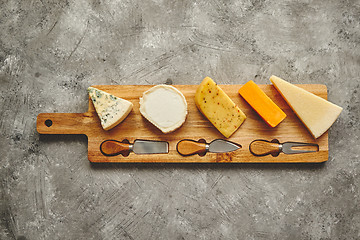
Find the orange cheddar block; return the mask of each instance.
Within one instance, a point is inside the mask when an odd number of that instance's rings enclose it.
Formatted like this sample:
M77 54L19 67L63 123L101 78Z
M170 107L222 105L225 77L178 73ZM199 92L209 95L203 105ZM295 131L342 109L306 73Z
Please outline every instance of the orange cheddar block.
M276 127L279 123L285 119L286 115L260 88L251 80L244 85L239 89L239 93L249 104L263 119L268 125L272 127Z

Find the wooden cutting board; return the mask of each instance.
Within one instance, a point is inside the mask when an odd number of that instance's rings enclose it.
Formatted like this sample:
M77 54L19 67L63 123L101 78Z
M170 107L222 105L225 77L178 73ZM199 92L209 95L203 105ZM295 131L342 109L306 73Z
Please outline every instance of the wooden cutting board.
M140 115L139 109L139 96L153 86L147 85L98 85L94 87L130 101L134 104L133 110L125 120L110 131L104 131L90 99L88 112L82 113L40 113L37 118L37 131L41 134L85 134L88 139L88 159L92 162L173 162L184 163L188 162L207 163L266 163L323 162L328 160L328 132L315 140L281 96L272 85L258 85L287 115L286 119L275 128L269 127L238 93L238 89L243 85L219 85L239 107L246 114L247 118L240 128L228 139L242 145L241 149L228 153L208 153L204 156L196 155L185 157L177 153L176 144L183 139L189 139L198 140L204 138L208 143L215 139L224 138L220 132L199 112L195 104L194 97L198 85L173 85L184 94L188 103L188 114L187 119L183 126L174 132L165 135ZM135 139L157 140L169 142L169 154L138 155L131 153L126 157L121 155L109 157L103 155L100 151L100 145L103 141L109 139L122 140L127 139L132 143ZM317 143L319 147L319 152L287 155L283 153L276 157L270 155L261 157L253 156L249 151L249 144L256 139L268 140L277 139L281 142L292 141L298 142ZM327 100L327 89L325 85L311 84L297 85Z

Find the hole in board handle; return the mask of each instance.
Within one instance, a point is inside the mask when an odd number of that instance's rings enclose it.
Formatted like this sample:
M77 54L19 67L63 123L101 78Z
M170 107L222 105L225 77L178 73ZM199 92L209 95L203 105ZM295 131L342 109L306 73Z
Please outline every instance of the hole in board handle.
M45 125L48 127L52 126L53 123L52 120L49 119L45 121Z

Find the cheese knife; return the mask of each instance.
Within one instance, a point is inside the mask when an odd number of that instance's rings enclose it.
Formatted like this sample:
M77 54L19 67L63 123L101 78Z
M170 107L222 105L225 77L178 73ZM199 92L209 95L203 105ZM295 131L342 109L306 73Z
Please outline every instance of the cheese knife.
M214 140L208 144L204 139L201 139L197 141L188 139L184 139L180 141L177 144L176 148L179 154L183 156L190 156L196 154L203 156L208 152L216 153L220 153L231 152L241 148L242 146L239 144L226 140L222 139L218 139Z
M104 156L116 156L120 154L124 156L128 156L132 151L136 154L164 154L169 152L169 146L168 142L163 141L145 140L138 139L132 144L126 139L121 142L116 140L106 140L102 142L100 146L100 150Z

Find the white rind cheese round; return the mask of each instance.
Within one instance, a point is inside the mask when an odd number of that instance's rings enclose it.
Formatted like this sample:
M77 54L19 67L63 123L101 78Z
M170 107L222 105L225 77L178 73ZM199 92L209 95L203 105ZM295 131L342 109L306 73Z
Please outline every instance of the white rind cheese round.
M166 85L157 85L148 90L144 92L142 97L140 97L140 113L150 122L158 128L164 133L168 133L176 130L185 122L187 114L187 103L185 98L181 92L174 87Z

